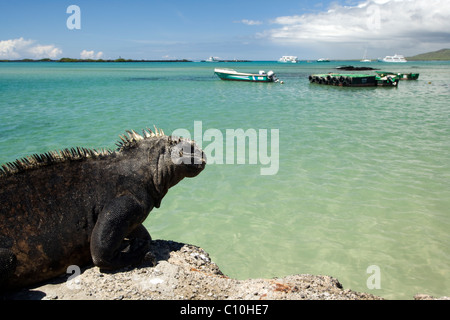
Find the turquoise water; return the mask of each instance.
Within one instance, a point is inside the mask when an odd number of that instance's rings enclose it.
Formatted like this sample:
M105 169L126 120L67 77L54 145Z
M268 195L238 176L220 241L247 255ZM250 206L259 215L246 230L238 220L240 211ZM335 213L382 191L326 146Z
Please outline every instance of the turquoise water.
M282 276L301 273L324 274L338 278L345 288L371 293L392 299L411 299L416 292L440 296L450 294L450 62L410 62L398 66L372 62L371 67L401 72L420 72L419 81L400 82L398 88L348 88L312 85L308 82L308 74L329 72L342 63L305 63L286 65L272 62L218 64L204 63L0 63L0 164L31 154L73 146L114 148L119 135L130 129L138 130L155 125L169 133L182 127L193 134L195 121L201 122L203 135L208 129L219 129L225 139L227 129L253 129L257 132L273 129L279 130L279 168L275 175L260 175L263 163L210 164L197 178L183 181L169 192L160 208L153 211L145 223L154 239L167 239L195 244L205 249L226 274L239 279ZM241 83L220 81L212 72L218 66L245 71L274 70L284 84ZM368 286L367 280L376 275L376 288ZM371 265L379 266L379 273L366 272ZM203 148L211 143L203 138Z

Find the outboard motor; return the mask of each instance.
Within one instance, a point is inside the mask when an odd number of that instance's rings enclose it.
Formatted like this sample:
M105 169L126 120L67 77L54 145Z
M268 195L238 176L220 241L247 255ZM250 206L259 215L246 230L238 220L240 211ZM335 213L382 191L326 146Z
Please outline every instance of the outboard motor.
M392 84L394 86L398 86L398 79L394 79L392 76L388 75L387 78L388 82Z
M270 79L274 82L279 82L279 80L276 76L273 71L269 71L267 74Z

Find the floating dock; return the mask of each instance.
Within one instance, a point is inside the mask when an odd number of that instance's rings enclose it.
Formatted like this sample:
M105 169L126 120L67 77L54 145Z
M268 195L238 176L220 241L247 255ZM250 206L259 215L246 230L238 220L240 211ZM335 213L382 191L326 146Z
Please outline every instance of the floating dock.
M318 84L327 85L341 86L348 87L373 87L377 86L398 87L399 77L394 75L387 75L382 77L377 75L357 74L342 74L330 73L328 74L314 74L309 76L310 83L314 83Z

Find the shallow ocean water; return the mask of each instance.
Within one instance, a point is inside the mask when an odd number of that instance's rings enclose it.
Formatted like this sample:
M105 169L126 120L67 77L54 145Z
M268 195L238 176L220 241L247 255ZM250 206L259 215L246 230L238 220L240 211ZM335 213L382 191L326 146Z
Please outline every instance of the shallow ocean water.
M298 273L325 274L338 278L345 288L367 292L391 299L411 299L414 294L450 295L450 110L450 62L410 62L399 65L371 63L371 67L401 72L419 72L419 81L401 81L398 88L344 88L308 84L308 74L334 71L339 62L286 65L273 62L239 63L0 63L0 164L28 155L68 147L114 148L119 135L130 129L138 131L156 125L168 134L181 127L201 141L204 148L212 145L206 132L222 132L213 157L219 162L221 150L224 164L210 163L198 177L184 180L169 191L160 208L152 211L145 223L154 239L167 239L194 244L203 247L226 275L236 278L275 277ZM212 72L218 66L244 71L273 70L285 84L242 83L220 81ZM226 133L238 129L259 133L267 131L266 140L257 135L257 149L246 139L246 156L240 159L237 150L226 160ZM275 175L261 175L261 169L269 167L258 152L256 164L250 164L248 152L264 150L264 141L269 146L265 156L279 161ZM280 152L271 154L276 141ZM278 129L279 141L270 133Z

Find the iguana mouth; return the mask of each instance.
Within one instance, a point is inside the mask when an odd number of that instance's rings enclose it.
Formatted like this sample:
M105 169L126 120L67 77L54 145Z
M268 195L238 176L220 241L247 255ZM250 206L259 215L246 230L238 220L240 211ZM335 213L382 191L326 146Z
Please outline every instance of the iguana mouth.
M196 152L193 154L191 154L191 165L192 163L195 167L196 165L198 169L202 170L205 168L207 161L205 153L202 151L201 150L201 155L198 155L196 154L200 152Z
M183 155L180 158L181 162L186 164L195 165L196 165L203 168L206 164L206 156L203 151L202 151L198 149L188 153L184 152L183 151ZM195 147L196 146L191 147L194 149Z

